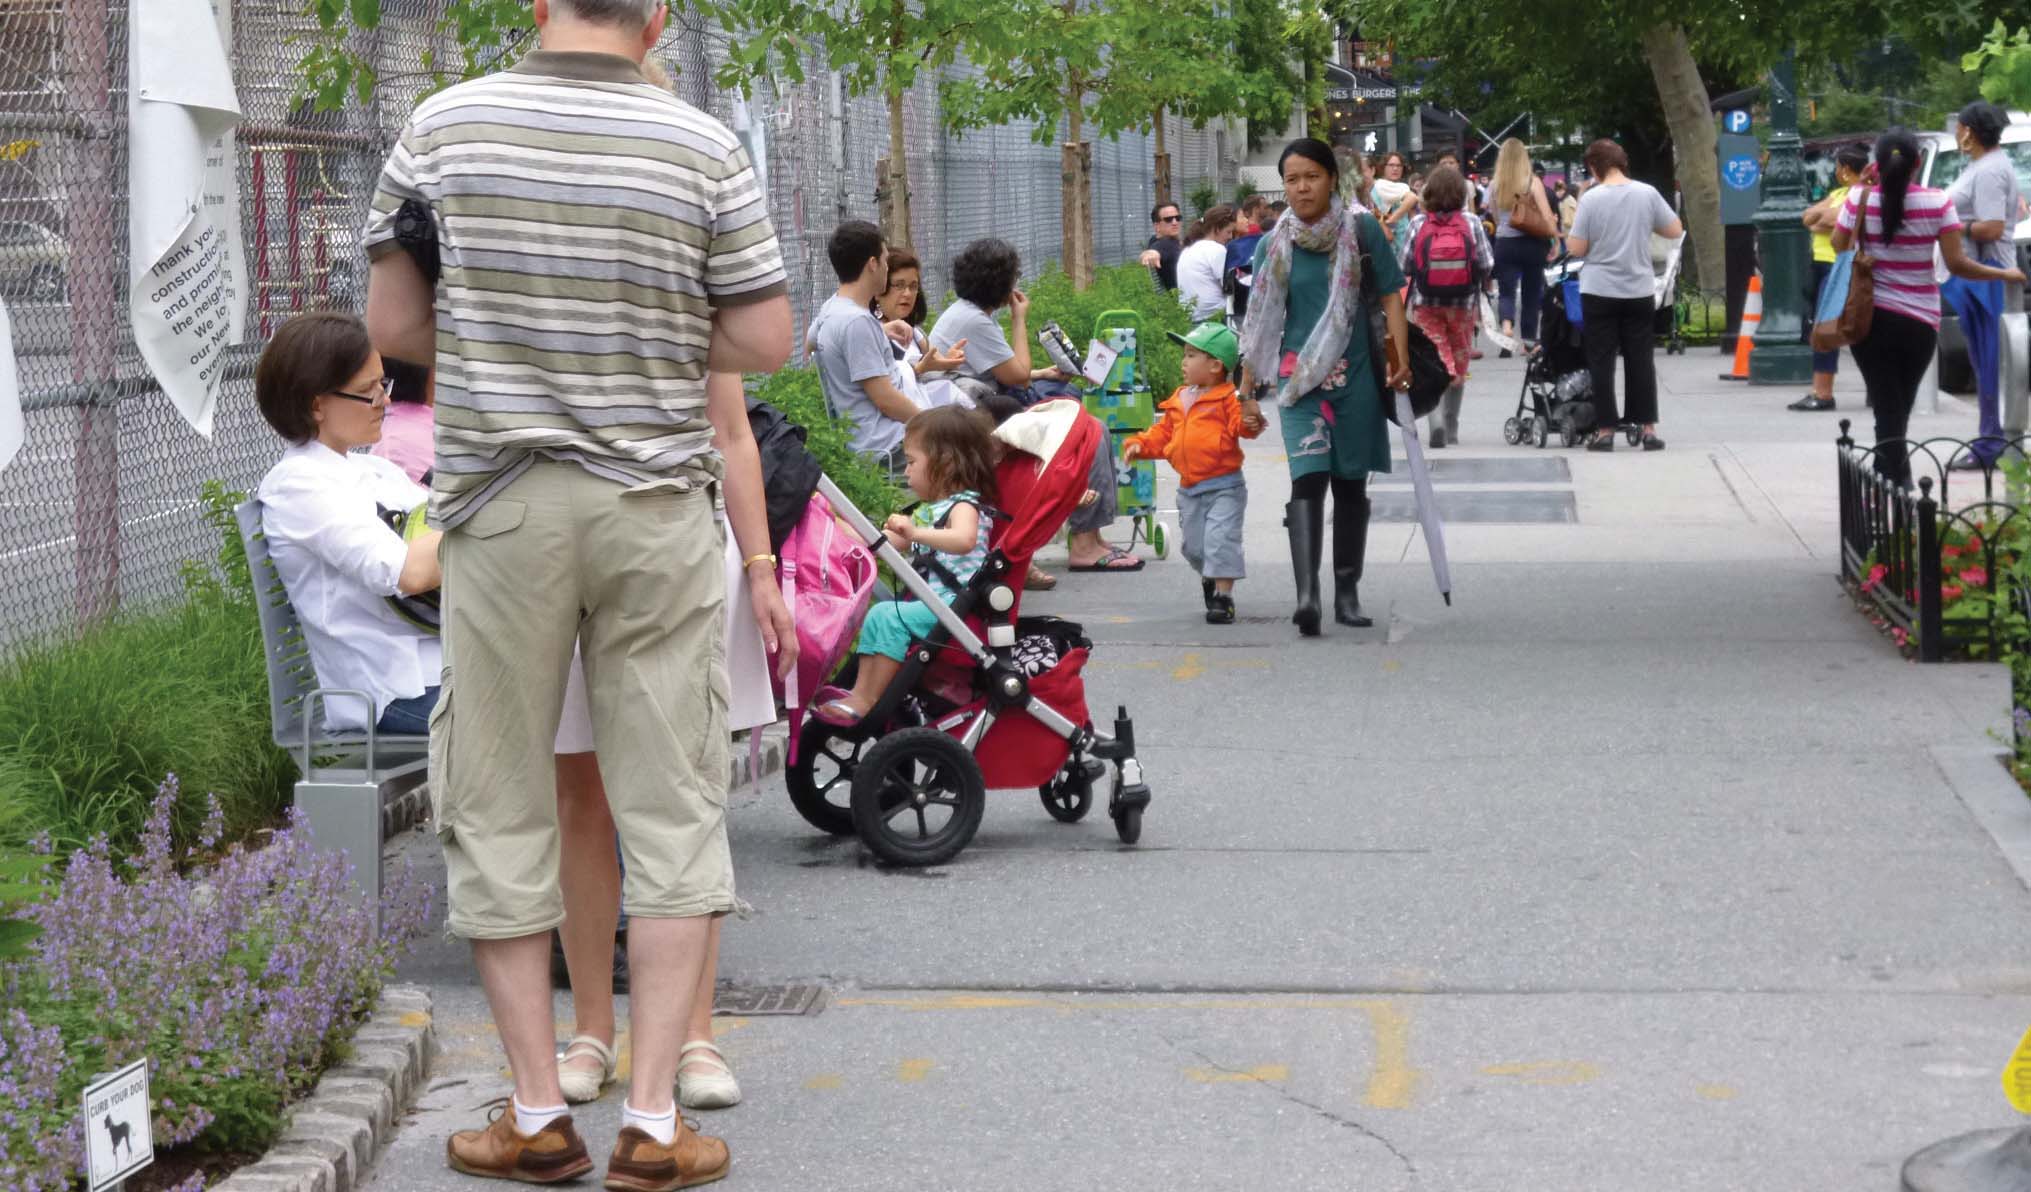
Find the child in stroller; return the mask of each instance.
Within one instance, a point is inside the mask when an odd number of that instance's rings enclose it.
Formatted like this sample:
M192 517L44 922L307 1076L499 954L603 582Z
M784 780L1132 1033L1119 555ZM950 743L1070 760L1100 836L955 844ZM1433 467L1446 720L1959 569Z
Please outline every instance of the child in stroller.
M857 834L882 861L906 865L940 864L961 852L980 826L987 788L1035 787L1052 817L1074 823L1090 810L1095 786L1115 764L1108 810L1123 843L1135 844L1150 795L1135 756L1132 724L1123 708L1109 737L1093 729L1080 673L1093 647L1079 626L1059 619L1018 617L1022 580L1035 551L1052 538L1078 504L1105 430L1074 401L1052 401L1013 417L995 434L1006 445L992 483L1001 514L974 514L987 526L984 552L959 550L968 516L980 503L953 500L964 481L948 448L927 452L915 418L906 437L912 487L949 504L944 534L917 526L904 541L921 540L935 552L912 565L889 532L876 528L824 477L818 489L915 599L891 612L871 613L852 690L821 689L815 701L823 713L805 721L785 777L794 806L813 826L836 835ZM986 438L985 415L938 409L917 416L972 419L970 433ZM901 659L875 652L893 636L899 637ZM953 555L963 556L968 576L953 574Z
M1557 432L1563 446L1574 447L1593 426L1592 387L1582 343L1578 279L1563 273L1546 291L1541 313L1539 345L1527 357L1516 413L1504 422L1503 439L1512 446L1529 440L1540 448L1547 445L1552 434Z

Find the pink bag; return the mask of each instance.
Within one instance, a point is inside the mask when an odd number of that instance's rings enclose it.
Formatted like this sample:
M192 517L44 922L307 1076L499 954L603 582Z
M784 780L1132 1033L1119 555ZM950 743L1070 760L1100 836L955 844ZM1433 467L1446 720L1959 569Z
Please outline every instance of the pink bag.
M790 717L790 760L794 762L803 713L821 685L836 672L856 640L877 575L874 555L839 523L824 495L813 493L801 520L783 543L778 569L784 600L795 621L800 660L787 681L775 677L777 692Z

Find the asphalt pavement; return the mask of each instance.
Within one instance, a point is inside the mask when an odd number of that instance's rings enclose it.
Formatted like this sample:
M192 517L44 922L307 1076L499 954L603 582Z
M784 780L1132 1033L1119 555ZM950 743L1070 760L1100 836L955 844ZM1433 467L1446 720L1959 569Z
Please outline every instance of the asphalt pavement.
M1905 1155L1948 1134L2013 1122L1997 1076L2031 1017L2031 894L2013 863L2031 812L1993 758L2009 725L2008 680L2000 666L1906 663L1837 585L1834 416L1785 412L1798 391L1721 384L1712 351L1661 360L1666 452L1600 454L1502 445L1520 374L1515 362L1483 361L1468 392L1464 445L1437 453L1449 527L1455 601L1442 605L1414 525L1377 524L1363 593L1378 626L1299 641L1288 623L1291 576L1279 519L1287 483L1274 432L1251 450L1247 561L1238 626L1204 625L1195 580L1176 555L1135 575L1071 575L1024 607L1081 620L1099 644L1086 676L1096 717L1128 704L1153 793L1140 847L1121 848L1103 814L1071 827L1048 819L1031 791L994 792L976 843L945 867L895 872L802 824L776 781L732 795L740 889L756 913L727 928L721 975L739 989L820 984L823 1008L803 1016L726 1015L717 1024L748 1101L705 1118L733 1147L732 1185L761 1189L1702 1189L1893 1189ZM426 1093L368 1179L377 1190L480 1187L443 1167L444 1138L508 1086L463 945L432 938L401 975L433 986L443 1051ZM575 1116L599 1157L619 1126L617 1090ZM1923 433L1973 432L1972 408L1948 398ZM391 847L416 865L437 865L431 837L417 832ZM1845 417L1865 418L1851 365L1838 390ZM1402 513L1400 480L1377 483L1378 507Z

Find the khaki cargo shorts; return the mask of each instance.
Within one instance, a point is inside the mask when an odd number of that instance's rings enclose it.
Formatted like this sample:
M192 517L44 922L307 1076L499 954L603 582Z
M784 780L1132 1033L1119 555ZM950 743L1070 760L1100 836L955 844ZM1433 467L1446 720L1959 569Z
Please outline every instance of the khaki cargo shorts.
M729 763L723 652L725 584L722 529L709 482L681 478L628 489L571 464L538 460L442 540L444 679L431 723L430 772L434 822L448 863L449 930L468 939L515 938L553 929L564 917L559 881L560 844L553 748L574 642L581 650L600 769L626 864L622 906L630 916L657 918L721 914L736 906L725 820Z

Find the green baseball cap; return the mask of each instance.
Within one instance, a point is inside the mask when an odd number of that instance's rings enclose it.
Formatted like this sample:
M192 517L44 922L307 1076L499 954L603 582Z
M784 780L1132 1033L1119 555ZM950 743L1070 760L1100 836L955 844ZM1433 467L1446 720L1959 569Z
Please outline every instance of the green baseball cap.
M1186 336L1167 331L1171 339L1184 346L1196 349L1220 361L1225 367L1231 378L1235 372L1239 361L1239 344L1237 335L1222 323L1207 320L1197 325Z

